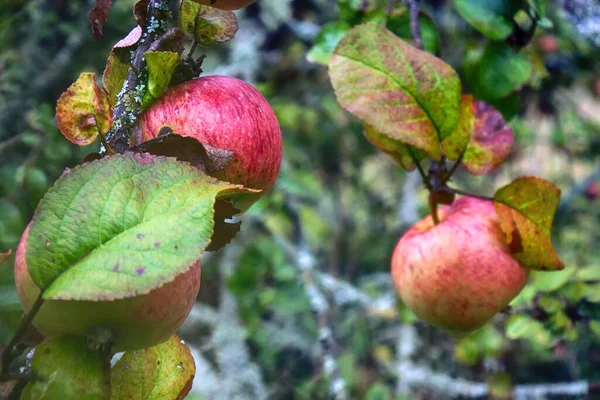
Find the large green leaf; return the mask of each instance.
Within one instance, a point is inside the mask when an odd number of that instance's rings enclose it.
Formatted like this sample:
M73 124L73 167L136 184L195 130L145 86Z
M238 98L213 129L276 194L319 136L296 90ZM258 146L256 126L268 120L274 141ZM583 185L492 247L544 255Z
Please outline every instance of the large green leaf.
M84 338L63 337L50 339L37 346L31 361L33 373L36 379L27 384L21 396L21 400L53 400L57 399L108 400L110 391L109 378L105 374L104 361L101 354L88 349Z
M111 400L123 400L127 399L146 400L171 399L183 399L190 390L196 370L194 360L188 348L178 336L174 335L164 343L140 351L128 352L116 363L111 372Z
M564 265L554 250L551 241L551 228L554 215L560 200L560 190L551 183L535 176L526 176L517 179L498 190L494 196L494 205L498 214L501 228L506 235L506 239L512 254L525 268L540 270L554 270L563 269Z
M457 74L451 67L439 59L406 43L384 27L374 24L368 23L355 27L346 33L336 48L330 62L330 75L337 98L342 106L378 131L392 139L414 146L424 151L434 159L440 159L440 141L451 134L459 121L461 102L461 85Z
M208 244L213 233L215 198L245 191L238 186L221 182L204 174L198 169L174 159L146 154L127 153L84 164L65 173L42 200L35 214L27 242L27 263L34 282L44 290L45 299L105 300L126 298L146 293L169 282L197 261Z

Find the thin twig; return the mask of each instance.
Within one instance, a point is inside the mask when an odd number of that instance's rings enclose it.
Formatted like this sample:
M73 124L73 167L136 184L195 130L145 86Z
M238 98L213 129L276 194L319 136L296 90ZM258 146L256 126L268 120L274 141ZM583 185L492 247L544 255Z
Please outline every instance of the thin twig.
M419 49L423 51L423 42L421 36L419 17L419 0L407 0L407 4L409 9L410 17L410 22L411 34L413 41L413 45Z
M2 374L7 369L10 363L12 354L14 347L18 344L21 337L26 331L29 327L44 301L42 294L41 292L38 297L29 311L23 317L15 333L3 351L0 359L1 361L0 365Z
M467 196L490 201L495 201L494 198L475 194L469 193L456 188L448 187L449 190L454 193L463 196Z

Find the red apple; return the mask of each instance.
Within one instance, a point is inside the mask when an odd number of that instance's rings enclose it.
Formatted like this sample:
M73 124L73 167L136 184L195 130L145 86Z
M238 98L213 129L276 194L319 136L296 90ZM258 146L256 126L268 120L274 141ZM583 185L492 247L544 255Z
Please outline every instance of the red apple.
M234 157L225 168L213 174L216 178L250 188L262 190L262 192L244 195L235 199L235 207L243 212L248 208L273 186L279 173L282 155L282 141L280 128L274 112L264 97L252 86L238 79L224 76L209 76L192 80L171 88L151 107L140 118L137 135L134 142L139 143L155 138L163 126L168 126L176 133L183 136L193 137L205 145L231 151Z
M204 5L208 5L217 8L225 10L236 10L244 7L254 2L256 0L193 0L197 3Z
M105 329L115 341L113 350L117 352L151 347L168 339L180 326L189 314L198 293L200 285L200 263L196 262L188 271L177 276L173 281L146 294L132 298L110 301L87 301L45 300L33 321L33 325L43 334L48 337L55 337L66 335L87 336L92 335L99 329ZM19 298L26 313L30 310L41 291L30 276L26 261L27 239L31 223L26 229L17 248L15 263L15 280Z
M527 282L528 272L511 255L492 202L470 197L464 197L457 200L450 206L443 206L438 211L440 222L436 226L431 216L426 217L408 230L399 241L392 257L392 277L401 299L421 319L434 326L445 330L458 337L466 335L480 328L507 305L521 290Z

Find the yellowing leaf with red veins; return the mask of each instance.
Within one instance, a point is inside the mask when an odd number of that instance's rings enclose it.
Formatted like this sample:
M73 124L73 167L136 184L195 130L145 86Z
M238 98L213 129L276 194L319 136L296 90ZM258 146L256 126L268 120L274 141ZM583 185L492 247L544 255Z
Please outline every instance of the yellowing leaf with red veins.
M132 399L183 399L190 391L196 370L194 360L187 346L177 335L174 335L165 342L156 346L141 350L126 353L114 366L111 371L111 400Z
M92 143L96 138L98 134L105 134L109 130L112 120L112 112L107 94L96 82L96 75L93 73L82 73L75 83L70 86L60 97L57 103L56 113L57 125L62 134L70 141L79 145L87 145Z
M494 204L499 217L501 229L505 233L507 242L514 257L526 268L536 270L559 270L565 268L551 244L551 226L555 212L560 200L560 191L554 184L534 176L526 176L515 180L508 185L498 190L494 197Z
M450 160L457 160L464 153L462 162L469 172L478 175L487 174L499 166L511 153L514 143L513 133L506 123L501 113L485 102L475 99L470 95L463 95L460 120L455 130L442 144L445 154Z
M441 157L440 141L452 134L459 120L461 104L461 84L457 74L452 67L433 55L417 49L401 39L385 28L379 25L368 23L351 28L342 38L333 53L329 66L329 73L339 104L379 132L394 140L411 145L425 151L428 155L437 160Z

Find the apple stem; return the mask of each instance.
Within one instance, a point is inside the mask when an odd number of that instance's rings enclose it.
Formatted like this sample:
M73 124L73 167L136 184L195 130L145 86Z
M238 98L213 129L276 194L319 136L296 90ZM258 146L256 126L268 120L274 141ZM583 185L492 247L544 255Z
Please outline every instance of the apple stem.
M15 333L3 351L0 360L0 373L6 371L9 365L12 360L11 356L16 345L18 344L21 337L26 331L32 322L35 316L41 307L44 301L43 296L43 292L41 292L31 308L23 317Z

